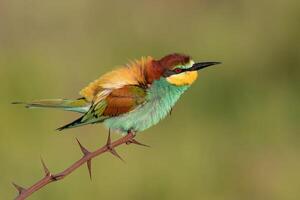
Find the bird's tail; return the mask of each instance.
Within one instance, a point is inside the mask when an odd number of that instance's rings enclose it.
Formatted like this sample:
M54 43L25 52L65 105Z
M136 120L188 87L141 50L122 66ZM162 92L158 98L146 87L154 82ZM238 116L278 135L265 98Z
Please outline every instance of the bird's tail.
M57 108L62 109L68 111L78 112L81 113L85 113L89 110L91 103L82 98L73 100L67 99L48 99L38 100L30 102L13 102L13 104L23 104L28 108Z
M56 130L61 131L65 129L74 128L85 125L89 124L100 123L98 122L102 122L108 117L101 117L90 120L84 120L84 117L86 116L83 116L70 123L58 128L58 129Z

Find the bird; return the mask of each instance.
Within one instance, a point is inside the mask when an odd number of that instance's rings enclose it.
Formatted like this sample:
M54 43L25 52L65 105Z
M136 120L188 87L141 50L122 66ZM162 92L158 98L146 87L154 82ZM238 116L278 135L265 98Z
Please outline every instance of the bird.
M122 66L103 75L83 88L79 93L80 97L76 99L47 99L37 100L30 102L13 102L16 104L24 104L28 108L56 108L68 111L76 112L82 114L79 118L57 129L60 131L85 125L91 124L102 123L110 130L125 135L130 133L134 135L147 129L157 124L169 114L174 106L181 96L198 78L199 70L215 65L220 64L220 62L194 62L190 56L178 53L173 53L156 60L152 56L143 57L138 60L131 61L127 64Z

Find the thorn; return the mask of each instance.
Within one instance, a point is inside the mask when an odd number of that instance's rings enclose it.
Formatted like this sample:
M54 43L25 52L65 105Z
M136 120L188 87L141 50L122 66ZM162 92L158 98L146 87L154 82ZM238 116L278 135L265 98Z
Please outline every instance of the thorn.
M40 160L41 158L41 162L46 176L49 176L50 174L50 172L42 158L41 156Z
M62 179L66 176L62 174L57 174L55 175L51 175L51 179L55 181L57 181Z
M133 143L134 144L146 147L150 147L150 146L139 142L136 140L132 138L132 139L129 140L128 143L129 144Z
M76 139L77 141L83 154L86 155L88 155L90 152L84 147L82 145L76 137ZM91 159L87 160L87 166L90 178L92 181L92 177L91 164Z
M12 181L13 186L18 190L18 191L20 195L23 191L27 190L26 189L18 185L13 182Z
M92 169L91 160L90 158L87 162L87 166L90 178L91 181L92 179Z
M109 152L113 155L120 159L121 161L125 162L123 158L118 154L114 148L112 148L111 143L111 137L110 128L109 131L106 145L108 149Z
M118 158L123 162L125 163L125 160L114 150L116 149L111 149L110 147L109 151L110 153Z
M106 146L110 147L111 145L111 135L110 130L109 128L108 136L106 144Z
M86 155L90 153L86 148L82 146L82 145L76 137L76 139L77 141L83 154Z

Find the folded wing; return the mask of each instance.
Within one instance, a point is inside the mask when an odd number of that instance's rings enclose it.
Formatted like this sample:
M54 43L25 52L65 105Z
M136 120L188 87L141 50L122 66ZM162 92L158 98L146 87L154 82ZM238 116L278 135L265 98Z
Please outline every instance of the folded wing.
M101 122L108 118L118 116L129 112L134 110L139 106L143 105L146 99L146 89L138 85L128 85L121 88L112 90L106 97L94 102L87 113L75 121L60 128L57 130L62 130L68 128L72 128L88 124L91 124Z

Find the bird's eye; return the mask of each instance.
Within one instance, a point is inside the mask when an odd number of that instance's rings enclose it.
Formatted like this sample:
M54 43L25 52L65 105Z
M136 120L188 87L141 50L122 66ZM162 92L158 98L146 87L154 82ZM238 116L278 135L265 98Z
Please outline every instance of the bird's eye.
M173 71L176 73L181 73L182 71L182 69L178 68L177 68Z

